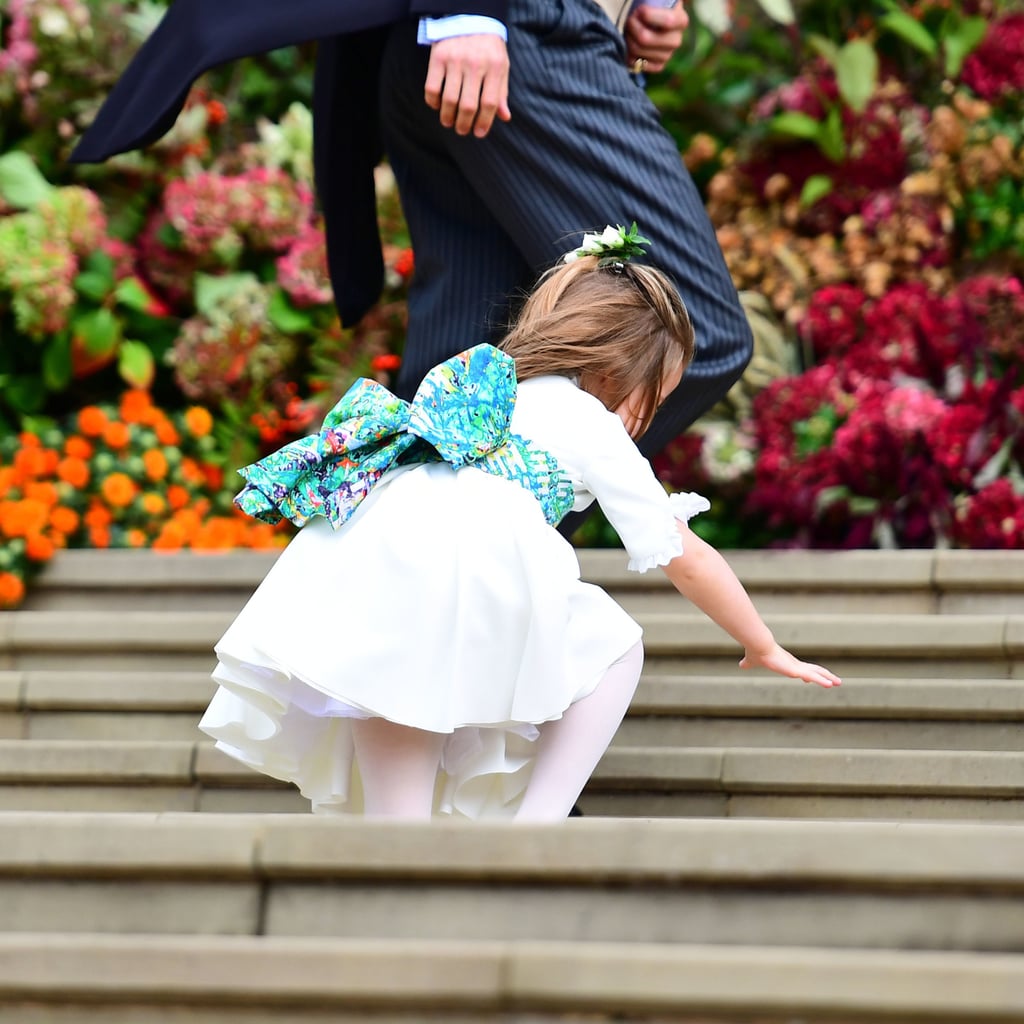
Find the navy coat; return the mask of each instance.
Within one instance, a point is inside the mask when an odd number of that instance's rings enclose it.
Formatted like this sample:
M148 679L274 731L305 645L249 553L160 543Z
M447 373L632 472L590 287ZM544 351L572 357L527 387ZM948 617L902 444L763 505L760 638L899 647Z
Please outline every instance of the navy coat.
M146 146L165 134L173 125L197 76L228 61L300 43L318 41L314 102L314 155L318 191L325 218L331 276L341 321L349 326L359 320L379 297L383 280L383 262L377 225L373 170L382 157L377 120L380 57L388 26L405 19L428 15L474 13L507 20L508 0L444 0L443 10L429 0L175 0L158 26L129 65L71 155L75 162L100 162L117 153Z

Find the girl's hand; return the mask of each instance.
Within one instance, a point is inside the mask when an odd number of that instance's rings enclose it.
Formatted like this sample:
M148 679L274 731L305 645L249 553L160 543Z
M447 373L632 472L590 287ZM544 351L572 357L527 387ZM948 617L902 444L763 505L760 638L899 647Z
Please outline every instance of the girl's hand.
M801 661L776 643L762 653L747 652L744 658L740 661L739 666L744 669L763 667L781 675L828 688L841 685L841 679L826 668L815 664Z

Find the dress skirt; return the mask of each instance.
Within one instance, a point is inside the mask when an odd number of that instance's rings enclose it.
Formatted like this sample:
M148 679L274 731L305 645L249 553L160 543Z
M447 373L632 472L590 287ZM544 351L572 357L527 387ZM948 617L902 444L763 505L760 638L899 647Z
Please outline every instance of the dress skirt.
M539 724L559 718L572 703L593 692L608 668L639 641L642 629L601 588L582 582L575 550L547 522L535 497L519 484L469 466L460 470L437 461L391 471L338 530L318 516L301 529L216 646L218 690L200 724L223 751L267 775L294 783L318 812L361 811L361 795L351 733L353 717L379 717L446 736L434 811L468 817L513 816L530 775Z

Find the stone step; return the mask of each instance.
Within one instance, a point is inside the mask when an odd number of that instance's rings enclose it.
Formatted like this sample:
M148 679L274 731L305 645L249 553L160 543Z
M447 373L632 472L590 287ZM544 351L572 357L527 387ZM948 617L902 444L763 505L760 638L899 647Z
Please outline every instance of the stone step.
M861 551L839 552L778 551L725 551L725 555L764 612L823 611L962 614L984 612L1024 615L1024 552L966 551ZM101 606L129 610L144 608L192 610L217 608L237 611L277 558L275 552L165 552L122 550L62 552L32 588L28 607L38 610L94 609ZM679 602L661 573L628 573L622 550L582 550L578 552L584 577L615 592L628 605L643 611L663 608L662 601Z
M942 679L848 678L843 687L830 693L753 673L732 676L676 677L647 670L617 739L627 746L793 746L992 750L1024 750L1024 680ZM197 723L215 688L208 672L72 671L0 671L0 739L195 740Z
M51 814L0 813L0 932L201 935L414 940L701 943L746 946L1024 953L1024 827L1015 824L694 820L630 822L585 818L549 826L491 822L400 823L303 815Z
M268 937L68 935L27 934L0 937L0 1022L7 1024L226 1024L286 1024L298 1020L357 1024L551 1024L582 1019L659 1024L738 1024L755 1019L760 1024L866 1024L877 1021L1009 1024L1024 1019L1024 955L782 947L602 943L421 941Z
M1009 678L1024 678L1024 615L990 614L966 615L810 614L779 613L765 617L780 642L797 653L825 663L841 674ZM211 648L233 618L230 612L216 611L81 611L55 612L23 611L0 615L0 670L119 669L162 671L209 670L212 660ZM672 674L734 673L740 652L732 639L701 614L652 613L638 617L644 629L648 663L658 663L662 672Z
M1017 751L966 751L727 747L629 747L615 741L599 764L580 801L585 814L613 816L852 817L1024 820L1024 753ZM303 811L309 807L291 787L252 771L218 751L208 741L0 740L0 810L191 811Z

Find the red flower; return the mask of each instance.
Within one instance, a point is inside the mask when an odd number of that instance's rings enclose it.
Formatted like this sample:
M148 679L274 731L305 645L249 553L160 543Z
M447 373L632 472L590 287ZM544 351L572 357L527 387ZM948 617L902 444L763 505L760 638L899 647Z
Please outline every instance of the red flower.
M996 100L1018 94L1024 89L1024 13L1013 13L991 23L981 44L964 62L961 74L961 80L983 99Z
M999 478L973 496L962 499L957 508L953 529L954 538L959 545L966 548L1013 549L1024 549L1024 495L1016 493L1008 478Z
M821 360L841 356L858 340L862 333L864 325L863 312L868 303L868 297L860 288L849 284L837 284L820 289L812 295L805 315L798 328L801 337L812 346L815 354Z
M401 365L401 358L399 355L390 353L376 355L371 361L371 367L374 372L392 372L398 369Z

